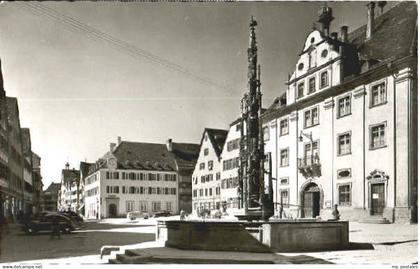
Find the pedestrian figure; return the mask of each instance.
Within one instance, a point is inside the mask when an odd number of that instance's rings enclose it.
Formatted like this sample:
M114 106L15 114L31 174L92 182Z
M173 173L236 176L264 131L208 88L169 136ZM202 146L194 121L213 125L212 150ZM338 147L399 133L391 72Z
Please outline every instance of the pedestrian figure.
M61 233L59 220L57 216L54 216L52 220L51 234L51 238L57 237L59 240L61 237Z
M333 217L333 220L338 220L340 219L340 215L338 209L337 210L338 205L336 203L334 206L334 209L332 213Z
M181 210L180 213L180 220L185 220L186 218L186 214L184 210Z

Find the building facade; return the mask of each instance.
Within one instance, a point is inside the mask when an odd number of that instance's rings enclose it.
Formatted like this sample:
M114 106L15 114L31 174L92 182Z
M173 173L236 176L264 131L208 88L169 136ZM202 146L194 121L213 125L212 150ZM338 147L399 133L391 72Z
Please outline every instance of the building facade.
M79 170L70 169L68 163L66 163L65 167L62 171L61 182L61 187L59 192L58 207L58 211L70 211L77 212L79 208L78 209L79 202L78 198L80 197L80 191L79 186L80 178L80 174Z
M180 201L180 177L188 177L191 183L191 174L186 174L184 170L178 168L190 168L189 162L195 163L197 158L199 145L178 143L174 143L170 140L165 144L144 143L123 141L119 138L117 144L111 143L109 151L94 164L89 167L89 171L84 184L84 192L85 218L101 218L124 217L128 212L137 211L151 214L164 210L176 215L182 209ZM191 190L182 192L191 195ZM194 154L190 154L193 147Z
M201 141L200 151L194 171L192 175L192 193L193 213L197 213L204 209L210 210L219 209L221 206L220 187L221 171L221 155L228 131L224 130L206 128L203 133Z
M238 213L238 205L240 194L239 196L238 189L239 184L238 175L238 171L240 163L239 152L240 148L241 130L241 121L242 120L238 119L231 123L229 129L223 149L221 155L221 180L220 184L221 190L221 199L223 207L229 214L233 214Z
M383 14L377 15L374 2L367 4L368 24L348 33L348 26L342 26L340 35L328 32L332 18L332 8L324 7L320 13L321 30L312 30L305 40L292 75L288 79L286 94L287 104L274 103L263 116L265 140L265 152L271 152L275 192L276 211L282 210L282 217L294 218L299 217L308 218L317 217L330 218L333 207L337 205L342 219L358 220L366 218L379 217L394 222L416 221L417 217L417 20L416 2L402 2Z
M34 189L32 173L32 162L31 139L30 132L29 128L21 128L22 140L22 145L23 163L24 161L23 168L24 190L24 204L23 208L24 213L32 213L34 210L34 195L33 197Z
M58 210L58 195L61 188L61 184L59 183L51 183L45 191L43 191L42 200L42 211L46 211L57 212Z
M7 117L6 94L3 85L3 79L1 67L1 60L0 63L0 224L6 221L10 214L11 214L11 210L9 210L9 197L13 194L9 191L8 168L8 160L9 152L8 145L7 122Z
M42 195L43 186L41 172L41 159L39 155L32 151L32 171L33 187L34 187L33 194L33 202L34 204L33 213L38 213L41 211Z

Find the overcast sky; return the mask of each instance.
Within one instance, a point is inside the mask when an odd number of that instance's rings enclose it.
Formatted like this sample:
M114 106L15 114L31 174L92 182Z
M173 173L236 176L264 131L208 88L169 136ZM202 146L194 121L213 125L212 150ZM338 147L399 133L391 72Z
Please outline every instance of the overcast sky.
M292 71L306 36L311 30L317 19L317 12L324 2L166 3L122 3L62 2L32 3L7 2L0 5L0 54L7 96L18 96L21 126L30 128L32 137L32 149L42 157L42 174L45 189L51 182L59 182L64 164L68 161L71 167L78 169L80 161L94 162L108 150L110 142L116 142L117 136L121 136L123 140L162 143L171 138L176 142L199 143L204 127L227 129L230 122L238 118L240 100L246 88L247 70L248 23L252 14L258 22L257 33L258 55L262 70L262 87L265 108L284 91L288 73ZM332 31L339 31L340 25L349 25L349 32L366 23L366 2L345 2L341 3L329 3L336 19L332 23ZM107 41L99 40L86 30L86 24L106 34ZM57 13L72 17L65 20ZM126 44L134 45L135 49L127 49ZM55 15L56 19L45 14Z

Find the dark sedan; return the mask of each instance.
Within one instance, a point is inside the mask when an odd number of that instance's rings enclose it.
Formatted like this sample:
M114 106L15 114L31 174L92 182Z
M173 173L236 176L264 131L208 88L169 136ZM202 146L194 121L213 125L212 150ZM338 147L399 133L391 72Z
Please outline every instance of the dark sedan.
M32 218L28 220L22 224L22 228L25 232L33 234L39 231L51 231L54 220L58 221L60 229L63 233L69 233L77 228L76 227L71 219L63 215L54 213L48 214L41 214Z

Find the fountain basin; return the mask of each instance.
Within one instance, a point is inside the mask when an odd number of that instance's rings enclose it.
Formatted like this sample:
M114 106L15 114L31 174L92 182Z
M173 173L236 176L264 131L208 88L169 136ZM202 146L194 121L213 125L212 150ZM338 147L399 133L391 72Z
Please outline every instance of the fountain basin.
M183 221L172 220L168 221L158 221L156 239L164 241L166 246L180 249L197 250L226 251L265 252L291 252L314 251L335 250L348 248L349 242L349 226L347 221L317 221L313 220L289 221L250 222L240 221Z

